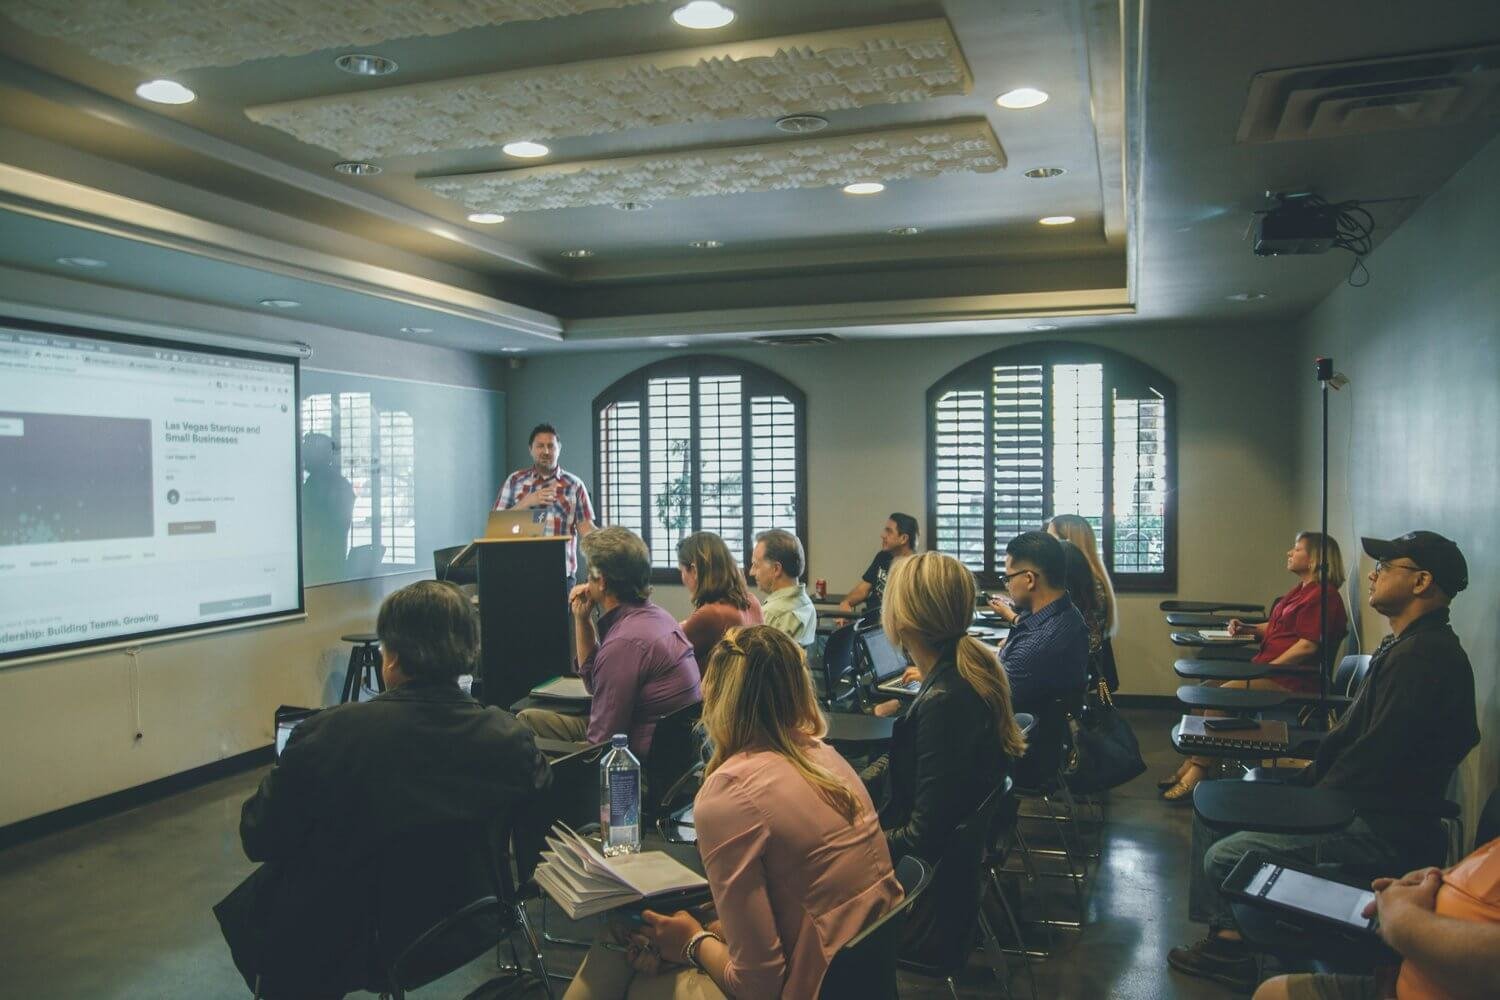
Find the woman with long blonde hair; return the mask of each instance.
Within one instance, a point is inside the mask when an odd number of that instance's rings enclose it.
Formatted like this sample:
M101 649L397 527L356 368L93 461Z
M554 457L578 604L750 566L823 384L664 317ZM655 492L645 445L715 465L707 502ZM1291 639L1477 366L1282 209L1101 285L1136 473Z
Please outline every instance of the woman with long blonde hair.
M723 997L816 997L834 954L869 924L893 908L902 896L871 800L847 761L820 739L827 731L800 648L787 634L767 625L730 630L712 650L704 676L702 721L715 748L693 810L698 842L718 917L705 926L686 910L670 915L644 911L644 928L610 927L587 956L565 997L569 1000L645 995L708 1000Z
M969 939L974 921L972 901L966 904L979 858L949 858L949 843L956 829L1006 777L1013 761L1024 755L1026 744L1013 714L1010 683L994 651L968 634L975 606L976 586L972 573L954 557L933 550L895 561L887 581L880 618L887 637L906 649L922 682L918 694L894 727L890 752L863 774L873 786L883 780L888 792L880 816L892 857L914 854L948 872L915 906L907 922L903 954L922 961Z
M1091 647L1091 655L1094 651L1096 633L1100 644L1114 637L1118 630L1118 617L1115 592L1110 577L1104 566L1093 529L1088 520L1077 514L1058 514L1046 523L1046 530L1055 537L1072 543L1084 556L1088 564L1094 587L1093 604L1098 609L1095 613L1096 620L1089 620Z

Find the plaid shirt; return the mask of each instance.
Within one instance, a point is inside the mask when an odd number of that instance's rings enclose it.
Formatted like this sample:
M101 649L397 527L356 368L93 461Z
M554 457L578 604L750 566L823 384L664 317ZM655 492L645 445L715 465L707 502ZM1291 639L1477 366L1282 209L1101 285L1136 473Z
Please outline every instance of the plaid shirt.
M545 477L536 470L535 466L529 466L511 474L504 482L495 503L494 510L509 510L530 494L550 485L557 486L557 496L553 504L546 508L545 526L547 535L569 535L567 550L567 571L570 576L577 576L577 528L583 522L593 522L595 517L586 488L579 478L557 467L554 475Z

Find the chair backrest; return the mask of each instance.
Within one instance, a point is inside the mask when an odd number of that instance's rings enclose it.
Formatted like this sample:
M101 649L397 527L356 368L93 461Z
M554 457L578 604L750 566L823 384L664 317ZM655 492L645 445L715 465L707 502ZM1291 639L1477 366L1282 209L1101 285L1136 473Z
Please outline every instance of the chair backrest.
M824 686L825 698L832 698L837 682L854 672L855 626L853 623L836 628L827 638L823 646L820 663Z
M611 744L602 743L587 747L576 752L550 761L553 779L547 799L551 820L546 826L550 827L553 822L561 821L576 831L585 826L599 823L599 763Z
M896 962L905 918L911 907L926 891L932 881L933 871L926 863L912 856L905 856L898 861L894 872L904 891L903 899L889 911L874 921L848 942L833 956L819 992L820 1000L839 1000L856 997L866 1000L892 1000L897 997Z
M1500 787L1492 791L1480 813L1475 828L1476 839L1475 844L1477 848L1500 836Z
M667 804L664 800L679 780L701 760L701 741L695 730L701 716L701 701L677 708L661 718L655 727L649 752L643 766L646 788L650 798L643 799L643 820L653 822Z
M381 988L398 981L402 989L416 989L462 966L493 946L514 928L515 914L499 902L514 899L509 852L509 823L451 823L414 828L381 845L373 874L375 927L379 943L375 957L378 962L395 953L400 968L387 964L378 984ZM479 906L481 900L496 900L495 905Z
M1025 754L1015 765L1016 786L1026 790L1045 790L1053 787L1067 751L1068 731L1068 714L1071 698L1056 698L1039 708Z
M460 584L477 584L477 560L471 560L458 567L451 567L452 560L465 546L460 545L438 549L433 552L435 576L437 580Z
M928 902L914 911L909 918L904 949L898 959L898 966L942 979L955 975L967 965L979 926L979 913L984 891L983 864L990 849L997 810L1010 795L1013 783L1008 778L989 793L972 812L961 821L947 840L934 866Z

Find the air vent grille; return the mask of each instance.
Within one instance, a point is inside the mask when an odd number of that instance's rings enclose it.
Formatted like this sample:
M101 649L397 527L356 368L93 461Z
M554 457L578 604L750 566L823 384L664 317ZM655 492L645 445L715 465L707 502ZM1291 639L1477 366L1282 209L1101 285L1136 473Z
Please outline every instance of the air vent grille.
M1241 143L1261 143L1336 137L1408 128L1447 126L1500 111L1500 44L1467 49L1383 58L1355 62L1264 71L1253 78L1236 139Z

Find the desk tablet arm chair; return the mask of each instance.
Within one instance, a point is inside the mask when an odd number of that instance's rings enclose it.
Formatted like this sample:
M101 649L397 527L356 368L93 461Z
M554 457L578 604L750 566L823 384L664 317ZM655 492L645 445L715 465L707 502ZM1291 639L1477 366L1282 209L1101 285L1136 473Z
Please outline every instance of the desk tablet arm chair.
M1260 615L1264 615L1265 608L1264 604L1220 601L1195 601L1165 600L1159 603L1159 609L1164 612L1209 613L1227 613L1231 616L1241 613Z
M1242 612L1238 613L1226 612L1179 612L1167 612L1165 619L1167 625L1178 629L1226 629L1231 619L1237 619L1246 624L1263 624L1268 620L1263 614L1256 612Z
M853 997L862 1000L894 1000L899 996L896 975L898 951L906 918L911 908L926 891L932 882L933 870L919 858L904 855L895 866L895 874L903 889L903 899L894 907L863 930L836 952L831 961L819 992L819 1000L846 1000Z
M828 636L818 661L818 670L814 675L820 682L819 700L826 709L833 709L837 704L854 699L857 706L862 707L862 700L857 682L856 625L852 623L837 628Z
M945 982L952 997L957 997L954 979L967 965L977 934L994 974L1009 994L1008 966L983 904L987 882L986 863L998 811L1011 799L1012 784L1009 777L996 788L955 828L934 868L931 891L938 905L922 908L932 918L919 941L907 943L919 946L921 954L901 953L896 964L902 971Z

